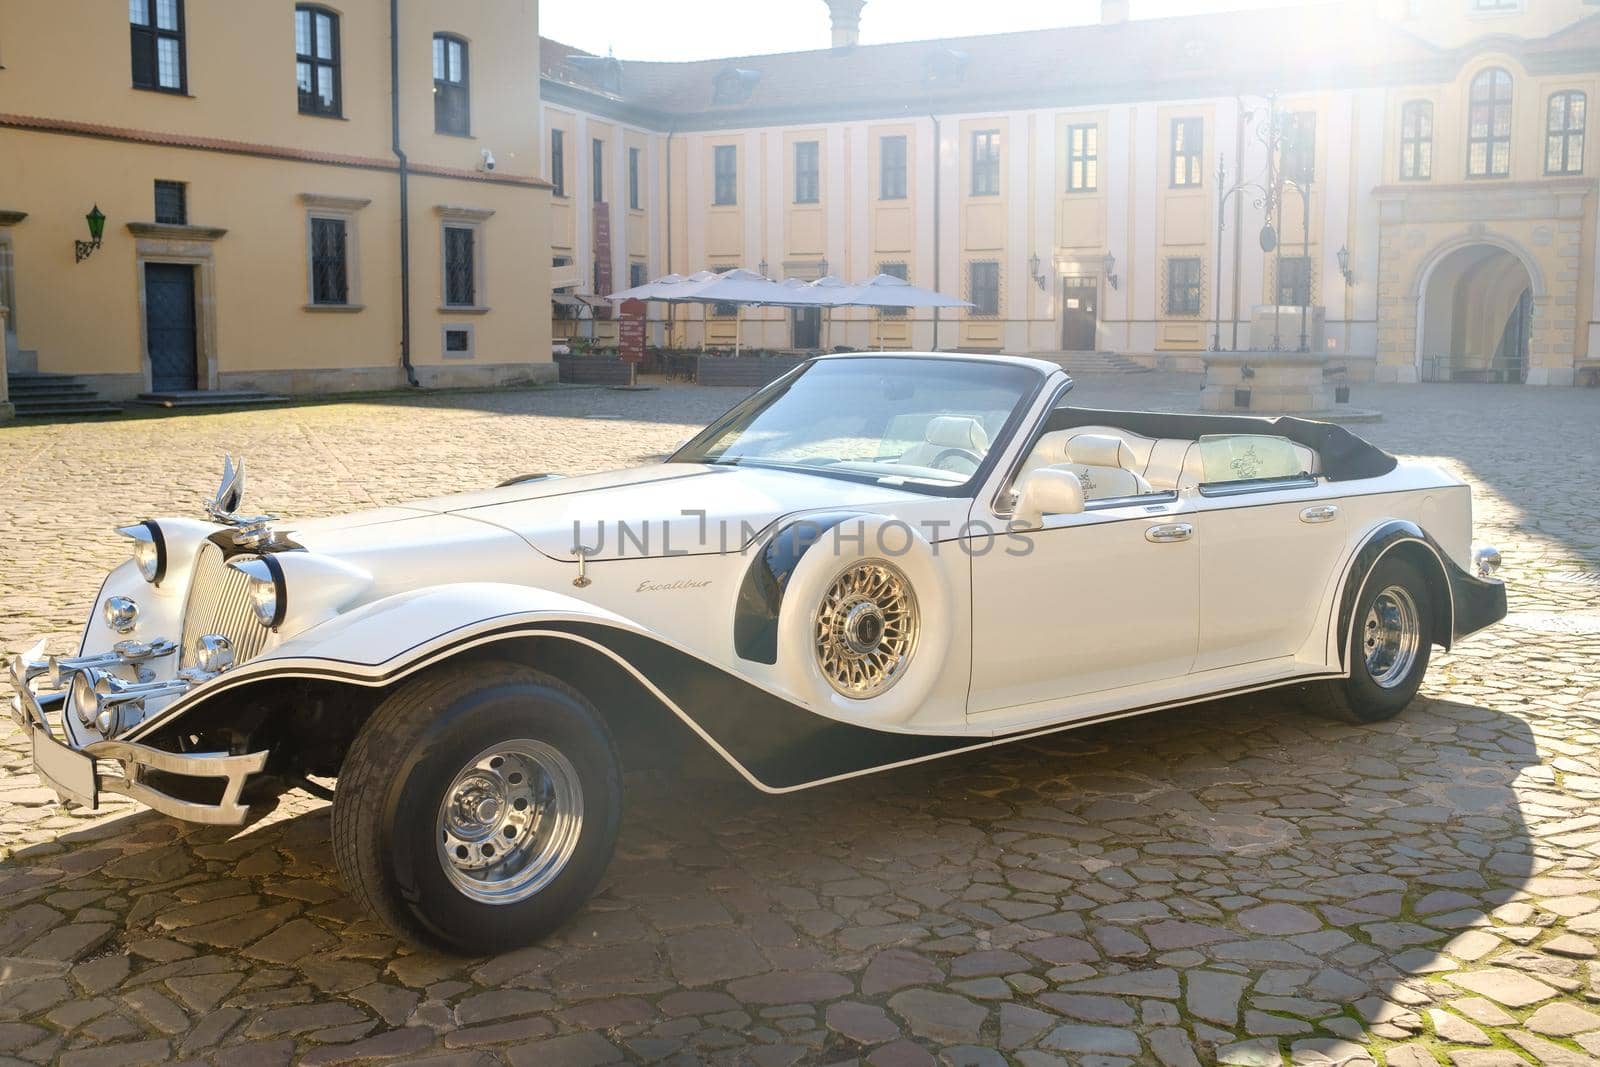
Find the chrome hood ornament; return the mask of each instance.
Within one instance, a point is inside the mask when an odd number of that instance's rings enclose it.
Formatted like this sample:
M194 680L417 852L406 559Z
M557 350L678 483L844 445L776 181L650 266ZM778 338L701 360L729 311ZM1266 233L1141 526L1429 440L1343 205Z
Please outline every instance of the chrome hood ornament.
M235 516L242 502L245 485L245 467L242 458L236 462L231 454L225 454L221 481L211 500L206 503L205 510L210 517L219 522L231 525L235 523Z
M213 496L205 505L206 514L215 522L234 528L233 541L239 547L260 548L270 545L278 534L270 527L277 517L270 515L241 517L237 513L242 504L245 486L245 465L243 459L226 453L221 481Z

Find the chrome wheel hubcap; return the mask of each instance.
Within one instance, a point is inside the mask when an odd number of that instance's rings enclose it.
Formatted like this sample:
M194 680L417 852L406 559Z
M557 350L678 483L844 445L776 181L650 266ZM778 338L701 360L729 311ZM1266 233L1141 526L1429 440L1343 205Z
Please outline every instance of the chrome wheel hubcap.
M1377 685L1383 688L1393 688L1403 683L1410 673L1421 643L1420 616L1412 596L1402 586L1388 586L1377 595L1365 619L1362 634L1364 660L1368 674Z
M525 900L543 889L560 874L575 852L582 828L583 798L576 769L561 752L544 742L523 739L501 742L482 751L462 768L445 793L439 809L436 836L442 868L453 885L468 897L484 903L507 904Z
M898 568L883 560L868 560L851 565L836 578L825 593L816 618L816 654L819 667L831 686L844 696L859 699L875 696L887 690L898 680L915 649L919 625L917 604L909 581Z

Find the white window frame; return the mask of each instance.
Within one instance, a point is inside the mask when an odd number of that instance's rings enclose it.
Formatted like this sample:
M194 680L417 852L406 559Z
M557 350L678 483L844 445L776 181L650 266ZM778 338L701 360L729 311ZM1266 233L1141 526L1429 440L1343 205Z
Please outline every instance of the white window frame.
M451 205L437 205L435 211L439 218L439 289L440 311L447 314L485 314L491 310L487 296L487 280L484 224L494 213L493 209ZM473 230L474 305L453 304L448 302L447 265L447 248L445 232L447 228L463 228Z
M306 209L304 228L304 254L306 285L304 310L315 312L359 312L365 308L361 298L360 246L358 218L359 212L371 203L370 199L301 192L299 197ZM341 304L319 303L315 301L313 262L314 245L313 232L315 218L341 221L345 228L346 303Z

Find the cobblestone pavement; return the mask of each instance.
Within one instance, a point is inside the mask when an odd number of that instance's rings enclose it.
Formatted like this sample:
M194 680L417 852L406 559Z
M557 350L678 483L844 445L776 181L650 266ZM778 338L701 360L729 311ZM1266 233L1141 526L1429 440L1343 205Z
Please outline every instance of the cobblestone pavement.
M65 813L28 773L21 738L7 721L0 746L0 1062L129 1065L185 1060L234 1066L370 1061L534 1065L666 1062L945 1064L1452 1064L1464 1067L1600 1063L1600 674L1595 648L1600 626L1600 393L1440 386L1357 388L1355 401L1389 416L1361 431L1396 452L1434 456L1475 483L1480 537L1505 549L1513 618L1436 660L1417 703L1393 722L1363 728L1326 723L1277 694L1192 707L784 797L765 797L719 777L630 774L628 814L618 856L591 907L545 945L470 962L410 951L353 908L332 871L327 806L298 794L244 833L190 827L124 804L95 817ZM69 643L104 571L124 554L109 525L144 514L197 513L229 446L251 458L251 506L295 516L390 503L544 469L575 471L627 464L664 451L738 395L686 387L630 394L600 390L478 394L0 430L0 647L15 650L42 632ZM1192 407L1194 379L1145 376L1082 382L1085 404Z

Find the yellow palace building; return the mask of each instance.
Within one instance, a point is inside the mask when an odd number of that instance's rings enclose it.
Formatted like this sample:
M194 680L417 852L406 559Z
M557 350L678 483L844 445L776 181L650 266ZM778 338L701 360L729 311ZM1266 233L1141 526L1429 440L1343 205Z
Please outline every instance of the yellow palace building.
M9 0L0 7L0 293L10 371L76 374L108 400L149 392L248 390L300 393L422 385L464 385L550 377L548 246L550 192L538 151L537 0L342 0L337 4L187 0Z
M552 280L559 293L600 293L662 273L742 267L781 277L898 275L974 302L973 311L876 319L868 313L835 312L825 343L1044 352L1109 350L1146 363L1192 370L1210 347L1314 347L1360 380L1483 380L1566 386L1600 372L1600 264L1596 244L1598 154L1587 142L1590 108L1600 90L1600 7L1592 0L1357 0L1130 22L1127 0L1104 0L1098 25L875 46L857 43L871 0L829 0L833 48L685 63L631 62L543 41L540 133L552 187ZM746 313L745 344L806 350L824 343L815 311ZM733 345L735 325L729 309L657 315L656 339L684 345ZM1268 215L1264 191L1287 173L1279 208ZM558 333L592 328L558 318Z

